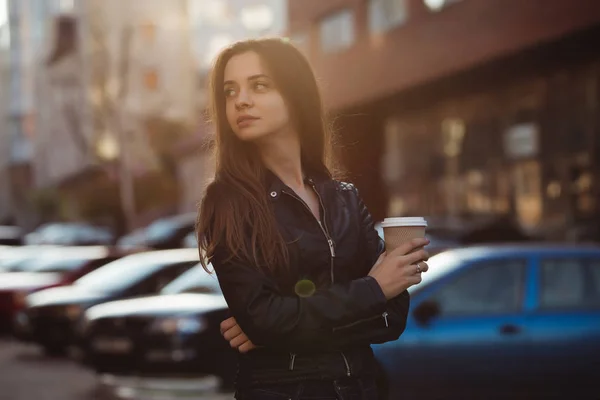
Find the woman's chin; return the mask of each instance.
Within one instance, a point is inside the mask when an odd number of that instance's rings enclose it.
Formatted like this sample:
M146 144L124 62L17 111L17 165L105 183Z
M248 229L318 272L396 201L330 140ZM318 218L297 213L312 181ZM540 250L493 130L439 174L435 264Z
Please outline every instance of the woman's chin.
M269 133L261 130L256 129L252 129L252 127L244 129L237 130L236 135L241 141L248 142L256 141L264 138L269 136Z

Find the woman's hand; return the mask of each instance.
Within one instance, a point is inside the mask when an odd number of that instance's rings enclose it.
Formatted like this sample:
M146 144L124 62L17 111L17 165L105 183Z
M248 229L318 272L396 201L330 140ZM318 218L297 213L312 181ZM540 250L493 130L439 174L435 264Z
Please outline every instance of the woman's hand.
M388 254L383 253L372 268L368 275L374 278L379 284L386 298L389 300L397 296L409 287L421 282L421 273L428 271L428 266L425 261L430 257L426 250L420 249L429 243L429 240L424 238L417 238L402 244Z
M250 340L241 329L241 328L237 323L234 317L231 317L221 322L220 327L220 331L224 338L229 342L231 347L237 349L241 353L246 353L251 350L257 348Z

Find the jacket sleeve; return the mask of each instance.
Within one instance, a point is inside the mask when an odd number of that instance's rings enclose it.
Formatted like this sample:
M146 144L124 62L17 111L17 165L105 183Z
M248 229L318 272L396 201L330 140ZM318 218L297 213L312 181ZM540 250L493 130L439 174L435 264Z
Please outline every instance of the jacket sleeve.
M378 344L399 339L405 328L409 310L410 298L408 291L404 291L398 296L388 301L382 313L365 320L339 327L335 329L338 342L347 344L360 343ZM366 252L366 263L363 267L365 277L379 257L385 250L385 242L378 234L372 217L366 206L358 194L358 190L354 188L361 220L361 234L364 252Z
M254 267L235 261L225 261L224 252L218 248L211 261L220 283L221 288L232 314L243 331L255 345L290 350L313 350L335 346L334 328L377 315L381 315L386 310L386 299L377 282L372 278L366 277L344 283L336 284L325 290L317 290L311 297L287 296L280 293L272 278Z

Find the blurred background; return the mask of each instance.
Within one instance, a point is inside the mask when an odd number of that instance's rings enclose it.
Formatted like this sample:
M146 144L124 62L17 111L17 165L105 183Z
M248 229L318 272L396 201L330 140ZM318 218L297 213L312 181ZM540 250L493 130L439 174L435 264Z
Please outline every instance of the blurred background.
M211 398L231 398L230 364L199 366L207 354L230 361L214 333L225 310L218 286L197 274L176 285L177 277L198 271L194 227L196 208L214 171L210 151L211 127L206 124L206 81L213 58L227 44L247 37L286 36L306 54L316 71L337 134L336 157L378 221L387 216L426 216L432 252L440 255L434 265L449 266L417 290L405 338L376 352L389 377L409 376L401 367L422 358L448 370L481 372L486 360L463 356L480 352L505 370L517 370L530 382L541 376L561 377L600 366L581 362L600 355L600 252L595 248L600 236L600 1L591 0L0 0L0 325L7 335L0 342L0 399L37 399L148 398L155 389L170 399L173 387ZM133 342L157 345L156 332L162 333L162 350L136 348L135 352L167 365L145 380L148 358L113 359L133 352ZM472 264L496 262L508 258L498 268L466 284L450 278ZM511 342L504 358L446 339L456 333L478 343L489 327L490 337L479 344L485 349ZM456 294L493 282L514 289L512 299L485 290L460 298L449 289L454 281ZM117 304L123 315L98 306L143 298L141 303ZM521 370L515 367L532 361L557 368ZM480 379L488 387L502 375L492 370ZM432 398L450 398L460 383ZM446 364L428 356L442 348ZM468 302L491 305L487 308L459 308ZM129 318L145 322L130 332ZM544 315L551 320L538 322L531 315ZM527 356L532 344L546 344ZM583 384L587 394L600 392ZM60 388L66 378L74 385ZM127 279L123 272L138 271Z

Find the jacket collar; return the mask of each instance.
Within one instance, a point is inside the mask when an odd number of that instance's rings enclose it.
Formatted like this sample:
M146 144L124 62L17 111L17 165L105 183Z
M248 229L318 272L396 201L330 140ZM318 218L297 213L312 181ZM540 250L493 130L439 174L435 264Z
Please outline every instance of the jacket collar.
M281 179L270 170L267 169L265 176L265 186L268 195L271 200L277 200L285 188L289 192L293 192ZM329 180L329 178L317 173L306 171L304 182L307 184L314 185L315 189L322 194L323 185Z

